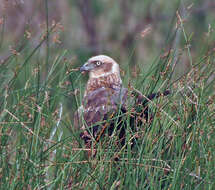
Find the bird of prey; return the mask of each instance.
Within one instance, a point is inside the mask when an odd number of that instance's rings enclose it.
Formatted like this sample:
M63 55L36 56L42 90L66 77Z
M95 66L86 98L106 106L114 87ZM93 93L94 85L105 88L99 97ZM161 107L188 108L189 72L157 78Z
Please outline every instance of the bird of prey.
M114 131L118 131L118 140L117 144L125 145L125 140L126 128L128 124L127 119L129 116L129 127L135 130L145 121L151 122L150 121L153 117L149 116L147 102L158 96L162 95L161 93L156 93L146 97L137 91L132 88L130 89L123 87L122 82L120 75L120 69L118 63L110 57L105 55L100 55L90 58L80 69L81 72L89 72L89 79L87 83L82 102L82 104L75 113L74 118L74 124L76 128L82 129L82 133L80 135L89 151L88 152L89 156L90 156L96 153L91 151L94 147L95 143L99 141L106 132L109 136L113 134ZM169 94L169 91L166 91L162 94L165 95Z

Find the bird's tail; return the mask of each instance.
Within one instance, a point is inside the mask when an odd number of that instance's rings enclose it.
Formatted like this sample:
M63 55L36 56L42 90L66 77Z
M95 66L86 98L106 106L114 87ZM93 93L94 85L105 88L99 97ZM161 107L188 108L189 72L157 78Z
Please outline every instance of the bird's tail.
M153 93L149 95L146 96L141 93L141 92L136 89L132 87L132 94L136 97L137 101L136 103L143 105L147 104L150 101L161 96L166 96L170 94L171 93L170 90L165 90L165 91L161 93L162 92Z
M171 93L170 90L165 90L162 94L161 92L153 93L147 96L148 97L144 99L146 100L144 100L143 104L145 104L151 100L152 100L161 96L166 96L170 94Z

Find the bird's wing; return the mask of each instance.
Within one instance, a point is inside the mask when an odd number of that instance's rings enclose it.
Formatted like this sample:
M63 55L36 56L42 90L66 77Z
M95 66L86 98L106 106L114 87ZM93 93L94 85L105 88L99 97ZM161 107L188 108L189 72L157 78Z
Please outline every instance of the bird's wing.
M122 88L115 89L107 88L100 88L86 95L83 100L82 104L76 112L74 118L74 124L76 128L80 128L84 126L85 125L89 127L90 126L94 125L99 122L101 122L108 119L108 116L116 112L119 107L125 107L127 99L127 94L128 90L127 89L122 87Z

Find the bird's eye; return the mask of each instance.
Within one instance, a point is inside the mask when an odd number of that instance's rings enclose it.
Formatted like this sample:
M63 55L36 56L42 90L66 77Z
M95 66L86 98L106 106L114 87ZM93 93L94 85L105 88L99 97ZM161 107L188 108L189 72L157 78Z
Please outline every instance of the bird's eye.
M103 63L101 61L97 61L96 64L98 66L99 66Z

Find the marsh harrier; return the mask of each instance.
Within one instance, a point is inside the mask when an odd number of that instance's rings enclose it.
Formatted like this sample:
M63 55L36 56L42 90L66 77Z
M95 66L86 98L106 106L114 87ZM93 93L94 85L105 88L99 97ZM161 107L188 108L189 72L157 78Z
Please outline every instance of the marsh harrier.
M84 141L86 146L89 150L92 150L97 142L101 140L102 137L106 132L109 136L117 134L118 138L116 144L125 145L125 137L127 125L134 131L138 130L144 122L150 122L152 118L149 113L147 102L161 95L161 93L156 93L146 97L132 88L123 88L122 81L120 75L120 68L116 61L109 57L104 55L99 55L91 58L80 68L80 72L89 72L89 79L87 83L83 99L82 104L75 113L74 122L75 127L80 128L83 130L80 136ZM169 91L165 91L163 95L169 94ZM96 154L89 151L88 154ZM127 122L129 117L129 123Z

